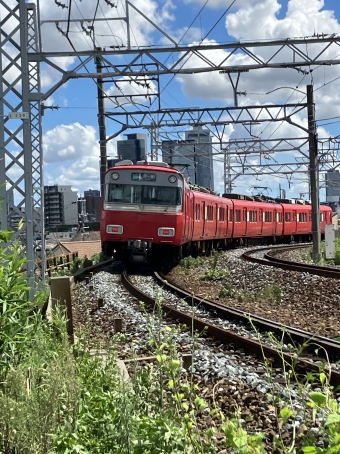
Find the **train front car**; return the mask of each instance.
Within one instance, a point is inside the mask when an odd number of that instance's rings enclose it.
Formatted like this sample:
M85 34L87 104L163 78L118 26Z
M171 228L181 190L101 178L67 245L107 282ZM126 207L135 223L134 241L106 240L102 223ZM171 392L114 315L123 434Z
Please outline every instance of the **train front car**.
M165 261L174 259L180 250L184 227L183 216L183 193L185 184L181 173L175 169L169 168L167 164L154 162L134 164L130 161L124 161L117 164L106 173L105 180L105 188L101 221L101 232L102 250L108 256L114 255L116 259L121 260L125 263L142 262L156 263L161 258Z

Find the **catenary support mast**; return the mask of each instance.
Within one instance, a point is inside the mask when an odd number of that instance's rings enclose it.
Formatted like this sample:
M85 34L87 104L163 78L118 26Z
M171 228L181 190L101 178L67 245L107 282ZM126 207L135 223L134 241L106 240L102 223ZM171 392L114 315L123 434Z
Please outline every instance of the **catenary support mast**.
M23 218L24 222L22 230L15 232L14 236L20 239L27 260L26 265L32 297L34 292L36 275L44 279L44 260L39 260L39 250L44 252L43 201L42 157L41 146L41 112L40 99L41 95L39 61L29 61L28 54L33 54L40 51L39 32L35 5L24 0L17 0L14 7L8 5L7 1L0 0L1 15L0 24L0 37L1 47L0 70L1 77L0 92L0 170L1 182L7 184L0 188L0 197L2 201L1 220L1 229L15 228L14 219ZM39 245L37 241L37 235L39 231Z
M307 85L308 123L309 143L309 171L311 195L312 211L312 221L313 243L313 259L315 263L319 260L320 248L320 218L319 195L319 185L318 160L317 139L315 117L315 108L313 92L313 85Z

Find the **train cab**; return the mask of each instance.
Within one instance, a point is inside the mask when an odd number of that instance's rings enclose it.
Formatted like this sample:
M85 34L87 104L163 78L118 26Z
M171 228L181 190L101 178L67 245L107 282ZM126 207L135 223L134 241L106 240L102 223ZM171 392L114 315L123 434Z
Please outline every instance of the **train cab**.
M124 161L117 164L106 173L105 180L105 189L101 222L101 228L102 250L109 256L115 254L116 259L124 257L127 261L148 261L149 255L161 254L162 248L170 252L180 246L184 233L184 220L183 211L184 201L183 194L185 183L181 173L164 163L153 162L149 164L141 163L134 164L130 161Z

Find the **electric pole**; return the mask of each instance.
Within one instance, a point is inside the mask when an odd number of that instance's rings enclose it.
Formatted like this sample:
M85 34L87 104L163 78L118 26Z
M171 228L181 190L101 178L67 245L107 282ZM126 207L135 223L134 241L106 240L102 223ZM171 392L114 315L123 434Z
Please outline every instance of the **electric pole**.
M319 199L318 160L317 139L315 117L315 109L313 91L313 85L307 85L307 99L308 123L309 145L309 172L311 196L312 214L313 251L313 261L318 263L320 251L320 220Z
M104 192L105 178L107 167L107 158L106 135L106 125L104 99L104 85L102 77L98 77L97 80L98 107L98 118L99 132L100 154L100 179L101 195L103 196ZM95 57L96 65L96 70L98 74L102 74L103 70L102 60L100 55ZM97 50L101 51L103 49L99 48Z

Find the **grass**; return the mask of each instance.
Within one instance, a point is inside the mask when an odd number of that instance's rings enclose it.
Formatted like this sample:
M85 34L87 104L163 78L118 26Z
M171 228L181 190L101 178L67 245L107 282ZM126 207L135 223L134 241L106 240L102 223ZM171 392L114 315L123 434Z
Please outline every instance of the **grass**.
M277 435L269 445L260 430L249 434L237 411L234 418L227 418L219 400L206 401L190 373L183 376L180 357L176 344L177 328L162 327L162 301L159 297L155 313L147 314L151 348L157 361L142 368L135 364L130 383L123 380L116 363L116 356L123 336L114 337L107 349L106 359L91 356L89 340L86 332L78 333L78 343L70 345L67 334L65 316L57 309L53 315L53 323L48 322L31 309L42 305L46 295L43 291L34 302L29 302L27 283L20 272L23 261L20 257L20 247L15 242L7 249L12 234L0 231L0 276L0 454L7 454L183 454L209 454L225 452L239 454L287 453L328 454L340 452L340 405L333 395L326 372L322 370L312 378L319 380L319 390L300 387L301 408L297 410L292 399L284 402L275 387L270 363L264 360L267 370L267 380L273 387L267 398L271 401L277 424ZM292 424L303 416L306 424L312 426L318 417L318 429L325 445L318 445L318 438L308 432L302 439L295 429L287 443L282 428L288 423ZM294 368L285 365L286 393L290 397L291 384L297 379ZM273 299L282 297L281 290L272 288L266 291ZM210 264L212 272L217 272L218 259L214 256ZM193 351L198 336L193 332ZM277 349L281 352L282 345L277 342ZM103 348L98 340L98 349Z

